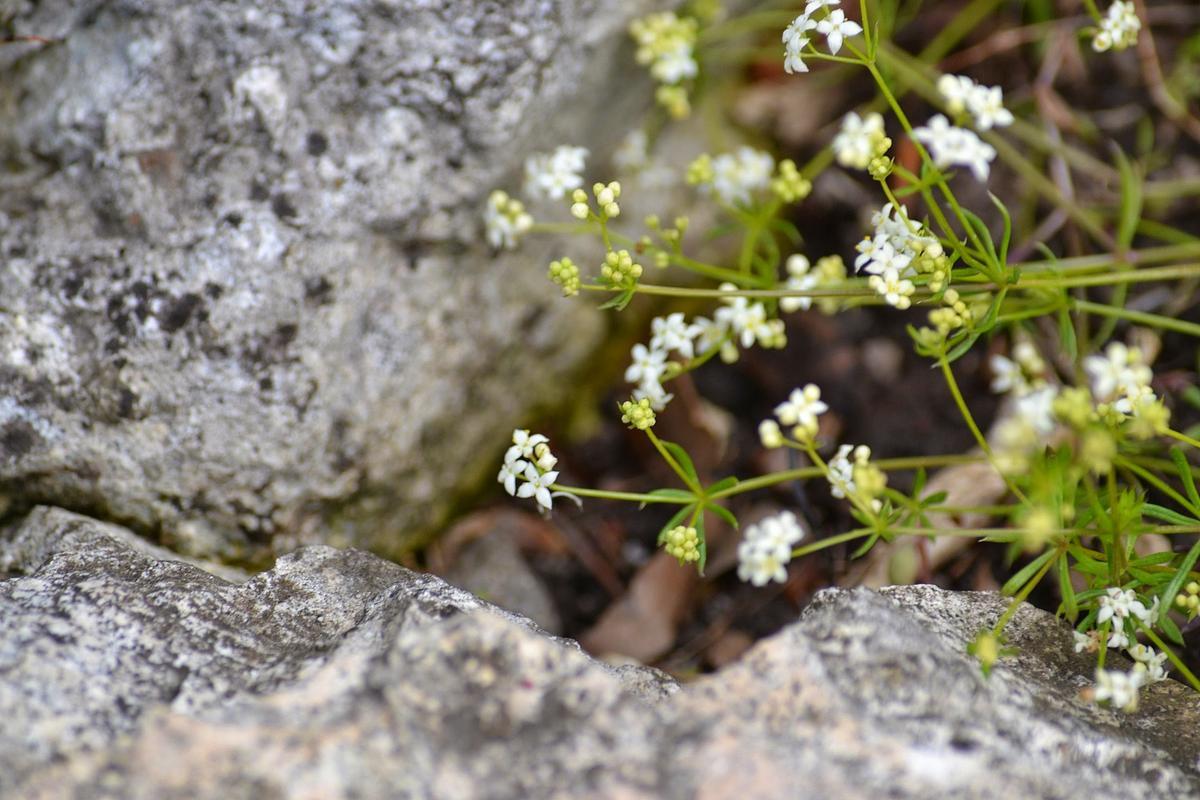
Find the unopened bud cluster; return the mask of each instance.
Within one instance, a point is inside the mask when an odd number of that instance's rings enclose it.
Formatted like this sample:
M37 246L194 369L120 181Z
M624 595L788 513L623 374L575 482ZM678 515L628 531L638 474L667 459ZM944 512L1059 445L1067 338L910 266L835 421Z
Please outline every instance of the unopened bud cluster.
M699 545L700 541L697 529L689 526L678 526L668 531L664 538L664 549L667 554L674 557L682 564L698 562L700 557Z
M601 276L611 287L623 289L633 288L642 274L644 267L634 262L629 251L623 249L616 251L611 251L606 255L605 260L601 268Z
M564 296L568 297L578 294L581 285L579 269L570 258L565 257L559 260L551 262L548 271L548 276L551 281L561 287Z
M780 200L786 203L794 203L806 198L811 192L813 184L801 175L794 161L786 159L779 163L777 173L770 183L771 189Z
M1176 606L1181 610L1188 614L1189 619L1194 619L1200 612L1200 584L1195 581L1191 581L1185 585L1184 591L1177 594L1174 601Z
M638 400L629 400L620 404L620 409L622 413L621 421L631 427L640 430L646 430L652 427L657 422L650 398L644 397Z

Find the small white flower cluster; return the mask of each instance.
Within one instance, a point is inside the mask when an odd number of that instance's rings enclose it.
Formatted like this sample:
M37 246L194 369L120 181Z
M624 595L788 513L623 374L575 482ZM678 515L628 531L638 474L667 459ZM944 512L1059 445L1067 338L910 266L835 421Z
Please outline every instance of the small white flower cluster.
M909 219L904 207L894 208L890 202L873 215L874 235L865 238L856 248L859 254L855 261L856 269L870 274L869 285L886 299L887 303L899 309L911 307L911 297L916 288L910 278L922 271L930 272L935 278L945 279L946 267L943 249L936 238L926 235L923 228Z
M583 176L588 150L582 147L560 146L551 153L531 155L525 162L525 195L531 199L560 199L583 184ZM521 202L499 189L490 194L484 212L486 238L493 248L514 249L521 237L532 228L534 221Z
M744 145L733 153L721 154L712 160L712 173L711 186L713 191L722 202L732 205L749 205L753 193L769 187L774 169L774 159L770 154Z
M533 218L526 211L522 203L501 190L495 190L490 194L484 214L486 233L489 244L496 249L514 249L519 240L533 225Z
M698 75L698 66L693 54L698 28L697 20L690 18L680 18L673 12L661 12L633 20L630 25L630 33L637 45L636 59L640 65L649 65L651 75L660 83L673 85Z
M785 269L788 276L784 284L785 289L806 292L823 287L843 282L846 277L845 265L840 256L826 256L818 260L814 267L803 254L793 254L785 261ZM780 310L787 313L811 309L814 298L807 296L782 297L779 301ZM833 298L818 299L818 306L827 313L833 313L837 308L837 301Z
M969 113L976 127L985 131L997 127L1004 127L1012 124L1014 117L1003 105L1003 95L1001 87L987 87L977 83L966 75L942 75L937 84L938 90L946 102L947 110L953 115L957 116Z
M990 145L980 139L973 131L951 125L949 121L944 115L938 114L931 118L926 125L915 129L914 134L917 139L928 147L931 156L936 166L942 168L961 166L969 168L977 180L984 181L988 178L991 162L996 156L996 150Z
M743 540L738 549L738 576L740 580L749 582L755 586L761 587L772 581L783 583L787 580L786 566L791 561L793 546L804 538L804 531L793 512L783 512L775 516L769 517L746 529Z
M1138 690L1143 685L1146 673L1142 670L1135 669L1128 673L1104 669L1097 667L1095 673L1096 684L1093 697L1097 703L1107 701L1114 707L1129 713L1136 711L1138 704Z
M1117 587L1110 587L1100 599L1096 621L1099 626L1111 620L1112 624L1107 647L1114 648L1128 647L1130 642L1129 629L1135 618L1148 625L1154 625L1157 621L1159 610L1158 597L1149 609L1139 600L1134 590L1124 590Z
M1089 375L1094 396L1099 402L1109 404L1112 410L1120 414L1135 416L1157 403L1158 399L1150 386L1153 374L1140 349L1128 347L1121 342L1110 342L1103 355L1092 355L1084 359L1084 369Z
M810 442L815 439L819 428L818 417L828 411L828 405L821 400L821 391L819 387L811 383L803 387L794 389L787 400L776 407L774 411L778 424L773 420L764 420L759 427L760 438L764 446L769 449L782 446L784 441L780 425L790 428L793 438L800 442Z
M518 429L513 431L512 444L505 453L503 465L497 477L498 482L502 484L509 495L524 498L533 497L541 508L547 511L552 509L554 497L567 496L578 502L578 498L565 492L552 492L551 488L560 473L554 470L558 460L550 451L548 438L540 434L531 434L528 430Z
M683 312L676 312L664 317L654 318L651 323L652 335L649 345L636 344L631 351L632 362L625 372L625 381L638 385L632 394L636 400L647 399L654 411L661 411L673 397L662 387L662 380L667 369L667 360L670 352L675 351L688 360L696 355L696 340L704 330L697 323L687 324Z
M843 119L840 130L831 143L831 147L837 161L842 166L854 169L866 170L876 158L883 156L891 146L891 141L885 134L883 116L876 112L867 113L865 117L861 117L855 112L850 112Z
M996 353L990 357L989 364L993 377L991 388L993 392L1010 394L1014 399L1014 413L1002 421L996 428L993 450L997 465L1004 474L1015 474L1026 468L1030 453L1043 446L1045 436L1056 428L1054 404L1060 393L1059 388L1046 380L1047 366L1035 347L1027 340L1022 339L1013 346L1012 359Z
M840 0L809 0L803 13L792 21L782 34L784 49L784 68L787 73L808 72L808 67L803 60L804 50L811 44L811 32L824 36L831 55L839 52L845 38L862 34L862 28L858 23L847 19L843 10L834 7L840 5Z
M1141 26L1141 22L1136 13L1134 3L1129 0L1115 0L1101 20L1099 30L1093 35L1092 44L1094 51L1101 52L1111 49L1118 50L1127 49L1136 43Z
M525 161L525 194L531 198L557 200L567 196L572 191L583 186L583 173L589 153L586 148L562 145L550 153L532 155Z
M829 472L828 479L831 485L831 494L838 499L849 498L854 499L878 512L882 507L882 502L879 498L886 487L887 479L885 473L870 462L871 452L869 446L861 445L842 444L835 456L828 461Z

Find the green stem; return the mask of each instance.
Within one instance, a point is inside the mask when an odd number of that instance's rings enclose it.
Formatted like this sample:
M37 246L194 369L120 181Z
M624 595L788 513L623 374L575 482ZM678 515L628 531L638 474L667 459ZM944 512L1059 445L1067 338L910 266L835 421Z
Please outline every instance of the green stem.
M649 504L670 504L687 505L695 502L695 498L679 498L649 494L626 492L591 489L554 484L550 488L554 491L562 491L583 497L634 502Z
M645 432L652 443L664 460L681 479L686 486L699 498L704 498L704 493L702 487L692 479L682 467L663 445L662 441L654 434L652 428L646 428Z
M1113 317L1176 332L1195 337L1200 337L1200 324L1193 323L1155 314L1110 306L1080 299L1073 298L1069 301L1074 310L1105 316Z
M804 467L791 470L777 472L740 482L736 485L712 494L709 499L715 500L746 492L769 487L789 481L822 477L824 473L818 467ZM978 463L984 460L978 456L967 454L947 454L930 456L883 459L872 463L884 471L910 470L925 467L936 467Z
M869 536L876 532L872 529L858 529L826 538L792 550L792 559L797 558L840 544Z
M1014 597L1010 604L993 629L994 635L999 636L1007 624L1012 618L1021 605L1036 586L1040 582L1055 563L1057 559L1051 558L1038 570Z

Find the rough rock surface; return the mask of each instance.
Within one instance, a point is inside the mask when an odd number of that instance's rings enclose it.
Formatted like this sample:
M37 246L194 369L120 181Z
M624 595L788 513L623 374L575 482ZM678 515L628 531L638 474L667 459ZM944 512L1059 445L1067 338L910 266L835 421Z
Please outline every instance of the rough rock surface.
M1068 629L1047 614L1025 607L1008 629L1020 653L984 679L964 650L966 641L1000 614L1005 603L992 594L953 594L929 587L824 592L796 623L721 672L682 688L648 668L613 669L444 583L358 552L311 547L281 559L273 570L237 585L195 568L136 551L110 529L62 510L38 509L0 545L7 573L0 590L0 797L45 798L542 798L1002 798L1080 800L1200 797L1200 714L1192 691L1170 681L1144 689L1141 710L1130 716L1092 706L1077 697L1090 678L1090 660L1072 651Z
M491 470L505 433L536 398L551 403L599 336L599 317L582 304L561 301L543 275L552 244L493 260L483 243L480 211L491 186L516 186L524 156L565 141L602 147L633 124L645 99L624 30L629 17L654 5L647 0L549 0L396 2L279 0L269 3L54 0L0 0L3 31L51 40L0 47L0 491L20 508L42 501L119 522L195 555L253 559L319 539L394 553L439 522L457 488Z

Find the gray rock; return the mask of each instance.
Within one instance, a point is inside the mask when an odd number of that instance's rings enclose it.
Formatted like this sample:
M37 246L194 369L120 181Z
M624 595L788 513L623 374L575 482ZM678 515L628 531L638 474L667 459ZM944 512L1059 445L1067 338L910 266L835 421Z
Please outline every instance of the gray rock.
M236 586L187 565L138 553L102 526L61 510L40 510L12 532L24 545L0 544L11 572L0 593L0 796L29 798L417 798L934 798L1200 798L1200 713L1192 690L1168 681L1143 690L1142 709L1132 716L1088 705L1077 694L1090 680L1090 659L1073 653L1069 629L1049 615L1025 606L1008 629L1021 655L1001 663L987 680L963 649L979 628L992 624L1006 604L993 594L951 593L928 587L824 592L794 625L752 649L740 662L683 688L646 667L612 668L465 593L365 554L315 546L286 557L272 570Z
M632 60L624 25L651 0L410 1L114 2L0 0L5 30L55 41L0 47L0 503L50 503L122 523L188 553L254 562L304 542L352 543L390 554L404 550L439 524L459 490L493 471L506 432L533 404L555 404L601 335L601 317L582 303L561 301L541 266L562 250L548 241L496 259L481 242L481 210L490 187L517 184L524 156L565 141L603 148L636 122L649 93Z

